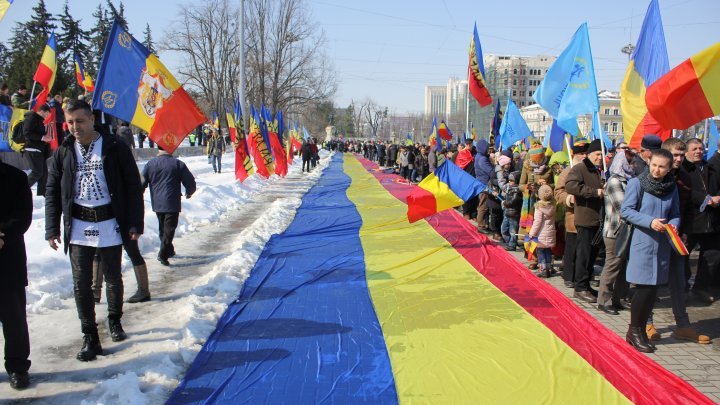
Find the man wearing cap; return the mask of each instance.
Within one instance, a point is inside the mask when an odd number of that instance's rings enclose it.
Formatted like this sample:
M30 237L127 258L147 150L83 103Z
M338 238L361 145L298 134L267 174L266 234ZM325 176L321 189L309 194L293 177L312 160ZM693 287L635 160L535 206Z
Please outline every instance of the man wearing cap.
M717 175L707 161L703 160L704 150L704 144L698 139L690 139L687 143L687 149L684 160L680 168L680 174L686 174L690 182L689 187L691 191L690 206L683 214L681 222L682 226L681 232L687 235L687 246L690 251L699 244L700 255L698 261L696 278L692 291L704 303L710 305L716 299L710 291L710 284L720 264L720 240L717 235L720 230L720 213L718 209L720 205L720 198L718 194ZM685 273L689 278L689 270Z
M604 203L604 191L601 178L602 162L602 154L600 140L596 139L589 144L586 158L580 163L574 166L568 174L565 187L568 194L575 196L575 224L577 231L577 238L575 272L575 287L574 297L583 301L591 303L596 302L595 293L590 287L590 280L593 273L594 263L598 253L598 248L592 245L592 241L600 226L600 214L601 208Z
M637 157L634 161L635 172L635 176L639 176L647 168L650 157L652 150L660 149L662 145L662 141L660 137L656 135L650 134L645 134L641 142L641 146L638 154L639 160Z
M563 265L563 277L565 286L569 288L574 288L574 277L575 261L577 241L577 232L574 221L575 221L574 207L575 203L575 196L566 192L566 183L568 175L573 166L580 165L587 155L588 143L586 139L578 139L574 144L572 148L573 158L573 165L565 168L560 174L556 183L554 192L556 201L560 204L565 204L565 248L562 261Z

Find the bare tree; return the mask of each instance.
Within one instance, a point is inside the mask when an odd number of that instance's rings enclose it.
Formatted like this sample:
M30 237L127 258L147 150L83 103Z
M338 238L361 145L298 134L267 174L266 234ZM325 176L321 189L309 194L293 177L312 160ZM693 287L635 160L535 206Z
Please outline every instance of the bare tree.
M248 0L245 19L247 23L246 32L247 88L248 99L257 104L264 102L273 110L281 109L289 112L302 113L307 108L311 110L316 108L316 103L322 103L331 98L336 90L336 82L333 71L324 52L325 41L324 32L317 29L317 24L310 19L304 0Z
M238 87L238 67L240 45L238 29L239 11L237 7L231 6L229 0L209 0L180 7L179 18L165 34L165 38L161 43L161 49L178 52L184 56L184 62L178 73L179 79L198 91L212 110L218 112L220 119L224 122L224 111L226 103L233 99Z
M352 117L352 122L355 132L355 137L362 137L363 131L362 125L363 119L364 104L358 104L355 100L351 100L350 106Z
M363 104L364 116L365 121L371 129L371 137L376 138L379 136L378 131L381 128L382 124L387 117L388 111L387 107L382 107L377 104L374 100L368 98Z

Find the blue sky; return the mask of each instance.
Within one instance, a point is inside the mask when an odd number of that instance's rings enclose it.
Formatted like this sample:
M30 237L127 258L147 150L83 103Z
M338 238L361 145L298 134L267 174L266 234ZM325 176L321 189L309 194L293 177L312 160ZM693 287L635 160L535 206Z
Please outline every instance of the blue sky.
M336 0L306 0L311 16L326 33L328 54L340 82L335 102L340 106L347 106L351 99L362 100L369 97L399 113L423 110L424 85L444 85L450 76L464 77L467 69L467 50L473 25L476 20L484 53L520 55L559 54L582 22L588 22L599 89L619 90L627 65L627 57L619 51L627 43L636 41L649 0L556 1L526 0L506 1L430 0L409 1L371 0L360 2ZM659 0L671 67L720 40L720 0ZM124 4L131 31L140 38L146 23L150 23L155 39L159 40L183 4L188 2L125 0ZM0 40L6 40L15 21L26 18L35 4L35 0L16 0L0 25ZM86 28L92 24L91 14L98 1L70 0L70 11L82 19ZM60 12L62 0L46 0L48 7L52 12ZM171 69L178 61L172 55L159 55Z

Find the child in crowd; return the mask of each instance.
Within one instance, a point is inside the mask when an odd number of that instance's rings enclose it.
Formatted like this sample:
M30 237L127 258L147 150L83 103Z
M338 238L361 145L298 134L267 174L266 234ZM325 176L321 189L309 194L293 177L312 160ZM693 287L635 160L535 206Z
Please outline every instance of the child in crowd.
M505 250L510 251L516 251L518 239L519 222L522 205L522 193L517 185L517 181L520 176L520 172L516 171L509 174L503 190L502 189L504 200L502 203L504 213L501 228L502 237L506 244Z
M552 271L552 255L551 248L553 248L556 242L555 215L555 203L553 197L553 191L551 187L547 185L542 185L538 191L538 196L539 200L535 205L533 224L529 233L530 238L537 238L537 247L535 252L538 259L539 270L536 274L540 277L545 278L549 277Z

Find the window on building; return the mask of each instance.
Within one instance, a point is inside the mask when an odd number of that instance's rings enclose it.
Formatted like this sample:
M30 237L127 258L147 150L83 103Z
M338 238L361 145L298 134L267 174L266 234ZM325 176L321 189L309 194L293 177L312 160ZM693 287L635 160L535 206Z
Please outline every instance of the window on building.
M545 122L546 121L546 117L544 114L542 117L542 121Z
M612 131L613 133L617 133L618 131L618 124L617 122L613 122L612 125Z
M508 85L508 81L506 78L504 81L504 85Z
M603 130L607 133L609 130L609 125L608 123L604 123L603 126Z
M513 79L513 85L517 85L517 79Z
M517 74L518 72L517 68L516 70L515 68L513 71L513 74Z
M508 69L504 69L504 74L507 75L508 73Z
M613 110L613 115L618 116L619 114L619 108L618 110L617 108Z
M526 82L526 81L524 78L522 81L522 85L524 86Z
M604 114L606 115L610 115L610 110L609 108L605 108L604 110Z
M528 96L530 97L533 96L534 92L533 90L529 90L528 92Z
M514 90L512 92L513 97L517 96L517 92L518 91Z
M522 69L522 75L526 75L526 69Z
M521 107L524 107L525 106L525 102L523 100L521 103Z

